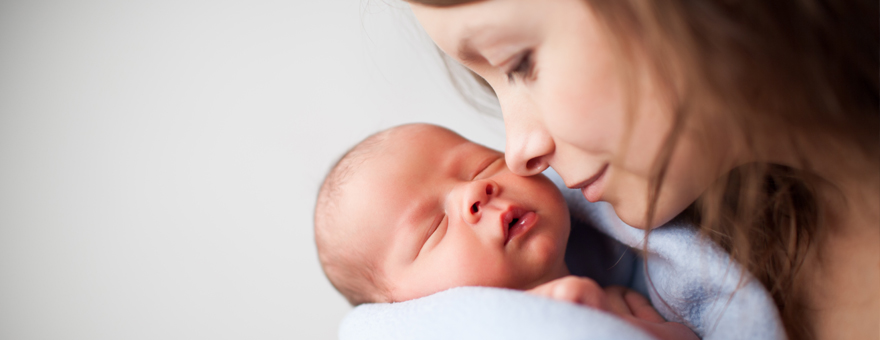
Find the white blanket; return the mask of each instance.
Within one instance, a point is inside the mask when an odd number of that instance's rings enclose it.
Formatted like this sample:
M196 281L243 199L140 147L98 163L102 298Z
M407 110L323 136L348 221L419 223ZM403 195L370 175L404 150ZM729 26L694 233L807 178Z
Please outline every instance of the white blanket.
M786 339L783 328L772 300L761 284L747 275L743 277L739 266L730 260L727 254L711 242L702 238L692 226L670 223L650 233L647 261L647 273L653 286L644 285L644 262L622 258L620 252L593 255L599 258L619 260L609 273L594 270L599 282L628 285L647 294L658 311L669 320L689 324L702 339ZM648 339L652 337L609 314L589 308L543 298L508 289L462 286L419 299L393 304L366 304L355 308L341 323L339 335L341 340L371 339ZM584 222L630 247L641 249L645 233L619 220L609 205L589 203L578 191L566 189L557 175L551 171L545 173L561 187L570 207L574 220ZM607 252L610 248L595 247Z

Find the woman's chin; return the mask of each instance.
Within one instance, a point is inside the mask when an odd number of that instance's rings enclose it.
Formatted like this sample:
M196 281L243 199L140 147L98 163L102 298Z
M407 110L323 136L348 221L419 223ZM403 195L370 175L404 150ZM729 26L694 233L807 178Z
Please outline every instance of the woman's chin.
M647 221L647 214L646 209L632 209L635 207L629 207L630 209L626 207L621 207L618 205L613 205L615 212L622 221L632 227L643 230L656 228L668 222L677 215L676 214L661 212L658 210L653 219L654 223L648 224Z

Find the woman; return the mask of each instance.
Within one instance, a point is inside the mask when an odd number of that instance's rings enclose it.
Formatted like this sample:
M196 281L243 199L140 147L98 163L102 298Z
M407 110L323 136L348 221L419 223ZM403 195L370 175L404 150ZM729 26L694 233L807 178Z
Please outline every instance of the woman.
M768 288L775 299L791 338L877 338L880 315L880 142L878 124L878 5L875 1L761 1L491 0L485 1L411 0L414 13L438 46L488 84L500 101L507 133L507 164L517 175L530 176L552 166L571 188L580 188L589 201L608 201L624 221L638 228L652 229L685 212Z

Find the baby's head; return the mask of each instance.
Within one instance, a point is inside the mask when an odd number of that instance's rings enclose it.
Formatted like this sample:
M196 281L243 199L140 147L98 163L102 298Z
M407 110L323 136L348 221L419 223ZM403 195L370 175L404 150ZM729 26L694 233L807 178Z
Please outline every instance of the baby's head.
M512 174L505 164L503 154L471 142L445 128L423 124L410 124L383 131L364 140L345 155L329 173L319 193L315 213L315 234L320 261L331 283L354 305L367 302L392 302L413 299L458 286L486 286L527 289L568 274L564 261L565 248L570 229L568 209L559 190L545 176L522 177Z

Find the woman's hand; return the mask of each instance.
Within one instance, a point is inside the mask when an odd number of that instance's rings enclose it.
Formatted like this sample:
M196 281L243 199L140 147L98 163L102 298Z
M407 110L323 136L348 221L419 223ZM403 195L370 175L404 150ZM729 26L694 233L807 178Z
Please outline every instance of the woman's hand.
M579 304L612 313L660 339L698 339L695 333L685 326L679 323L665 321L644 296L632 290L617 286L602 288L593 280L586 278L574 276L567 276L538 286L526 292L558 300Z

